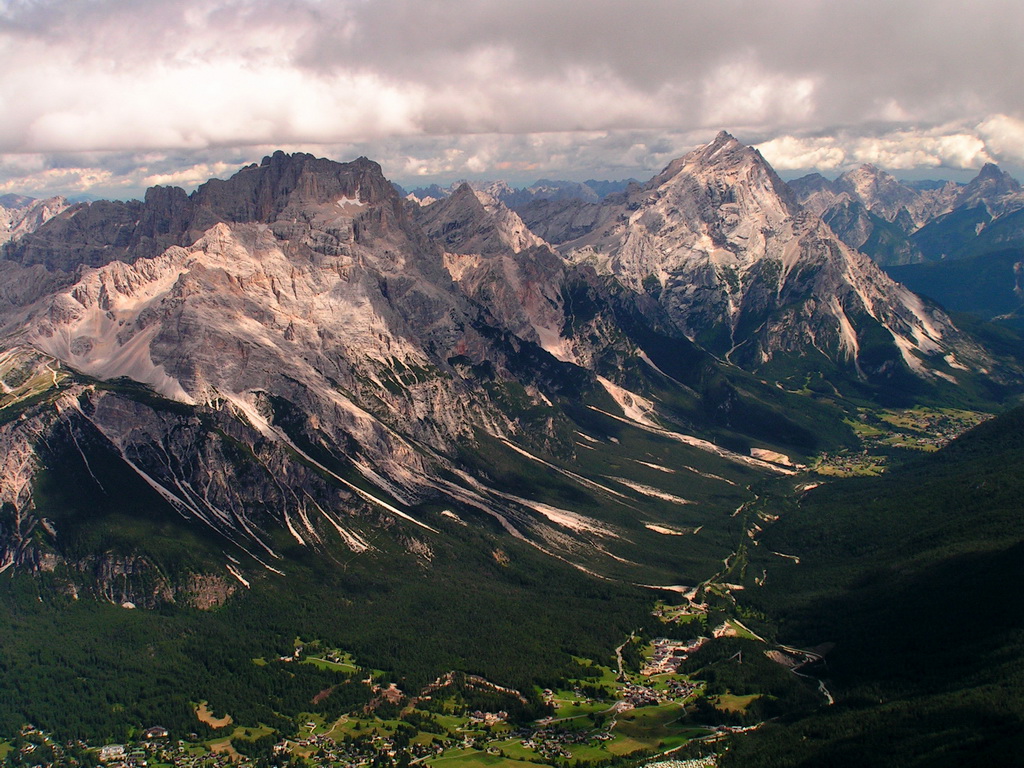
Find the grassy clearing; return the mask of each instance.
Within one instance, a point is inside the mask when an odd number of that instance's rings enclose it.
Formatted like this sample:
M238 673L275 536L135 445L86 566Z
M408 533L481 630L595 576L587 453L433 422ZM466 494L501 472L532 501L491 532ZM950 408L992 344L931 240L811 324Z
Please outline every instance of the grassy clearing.
M735 632L737 637L739 637L750 640L760 641L763 639L756 635L741 623L734 620L730 620L726 622Z
M669 608L665 608L663 613L659 617L663 623L670 624L683 625L688 623L701 621L703 614L692 610L689 606L676 606Z
M300 663L313 665L322 670L349 672L351 673L359 670L358 666L350 663L330 661L326 659L318 657L307 657Z
M254 741L263 737L274 733L276 729L263 725L255 727L237 727L229 738L239 740Z
M554 703L556 708L555 719L573 719L608 710L611 705L607 702L594 701L589 703L584 699L577 699L573 701L561 699L560 695L556 694L556 698Z
M876 426L860 421L852 419L845 419L844 422L850 426L859 439L872 438L880 438L886 435L886 431Z
M642 740L628 736L618 735L612 741L606 742L607 746L607 752L615 756L622 756L627 755L642 749L650 749L651 745L649 741Z
M608 747L606 742L603 742L598 745L580 744L567 746L574 759L588 762L592 762L609 759L613 756Z
M679 721L684 714L683 708L674 702L655 706L642 708L629 711L618 716L618 722L613 730L619 734L641 740L657 740L672 735L679 730L670 727Z
M369 733L373 731L373 724L358 718L354 718L349 715L344 715L332 723L330 727L324 733L337 741L342 740L347 736L354 737L365 733Z
M606 758L610 755L623 756L640 750L665 751L674 749L707 734L705 730L689 726L675 728L659 733L642 733L634 735L624 735L618 734L615 739L607 743L606 750L601 750L602 755Z
M753 694L740 696L727 693L713 698L708 701L720 711L741 714L745 713L750 704L761 697L761 694Z
M208 703L204 701L196 706L196 715L199 720L213 728L217 729L225 727L232 724L233 720L229 714L225 714L222 718L215 717L214 713L208 708Z
M516 739L492 743L493 747L499 750L509 758L516 760L529 761L537 758L537 753L523 746L521 740Z
M314 713L307 713L299 713L296 719L300 724L298 731L300 738L306 736L312 737L312 736L325 734L333 728L334 723L327 723L321 715Z
M330 724L320 722L312 729L305 728L304 730L312 735L329 735L336 740L343 739L346 735L355 737L361 735L374 734L382 736L389 736L394 734L401 722L396 720L381 720L377 718L357 718L347 715ZM316 722L311 716L306 722Z
M434 718L440 723L440 725L450 732L460 731L465 730L468 723L468 718L455 715L433 713Z
M599 677L595 679L588 679L580 682L608 687L609 686L617 688L621 685L617 681L617 674L611 666L599 664L591 660L573 656L574 660L584 666L599 674Z
M213 754L221 754L228 755L232 761L240 760L241 756L232 745L229 737L225 739L220 739L215 741L207 742L207 745Z

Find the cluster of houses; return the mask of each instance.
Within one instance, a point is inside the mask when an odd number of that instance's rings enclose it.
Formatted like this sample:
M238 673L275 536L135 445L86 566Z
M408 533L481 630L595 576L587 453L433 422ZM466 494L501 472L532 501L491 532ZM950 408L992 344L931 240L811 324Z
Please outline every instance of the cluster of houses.
M662 694L650 687L637 685L633 683L626 683L621 690L622 700L617 704L625 704L629 706L617 706L615 711L627 711L630 709L657 705L662 700Z
M641 670L641 674L645 676L651 676L669 673L673 674L677 672L681 662L710 640L704 637L699 637L689 641L672 640L665 638L658 638L653 641L653 653L650 659Z
M436 739L428 743L409 744L375 733L368 733L357 738L337 741L329 736L312 734L304 738L279 742L272 750L277 755L294 754L305 756L314 764L342 768L365 768L374 758L384 756L396 760L401 757L417 765L458 745L458 740ZM228 743L213 746L213 751L200 751L194 742L199 738L192 733L189 741L171 740L166 728L154 726L140 735L138 741L128 744L107 744L98 750L97 757L104 768L143 768L155 764L171 765L175 768L223 768L252 765L254 759L237 753ZM555 727L554 718L545 718L532 728L520 728L503 736L522 739L521 744L545 761L572 759L571 747L580 744L594 745L614 739L612 732ZM657 687L626 681L618 691L619 699L609 711L614 713L688 698L700 689L698 685L685 680L672 679ZM677 673L681 662L710 640L702 637L686 642L661 638L653 640L653 654L640 673L646 677ZM509 717L507 712L474 711L469 713L467 727L479 729L506 723ZM486 737L467 733L460 746L484 749L493 754L501 753ZM383 700L400 699L402 693L393 684L386 690L377 685L374 692ZM280 661L294 661L302 658L303 649L299 646L292 655L281 657ZM433 684L435 689L454 683L450 673ZM467 676L465 682L482 688L485 681ZM546 688L543 700L555 703L555 692ZM582 688L577 686L572 693L591 704ZM54 766L65 764L54 748ZM504 690L493 684L487 684L488 689ZM315 724L307 722L310 732Z
M591 744L595 742L608 741L614 737L608 732L595 733L585 730L543 729L535 732L532 736L523 739L522 745L537 752L543 759L571 759L572 755L568 746L575 744Z
M161 726L153 726L142 733L139 741L128 744L106 744L99 749L97 756L104 768L143 768L154 763L168 764L180 768L227 768L231 766L245 765L251 762L243 756L233 754L227 750L217 753L196 753L193 746L181 740L170 741L168 730Z
M394 759L404 752L408 753L409 757L417 762L442 754L446 746L439 742L428 744L413 744L407 747L399 747L392 738L375 734L367 735L360 738L339 742L327 735L316 735L293 741L281 741L273 747L273 754L294 754L309 755L312 764L340 768L352 768L369 765L375 757L382 756Z
M478 710L470 713L468 717L471 724L477 725L492 726L500 722L506 722L508 718L508 713L503 710L496 712L483 712Z
M662 692L649 686L626 683L621 690L621 699L614 705L613 709L616 713L647 706L655 706L665 701L677 701L687 699L700 689L700 685L689 681L677 680L671 680L666 683L666 690Z
M671 680L667 684L667 697L674 700L682 700L688 698L702 688L699 684L688 681Z

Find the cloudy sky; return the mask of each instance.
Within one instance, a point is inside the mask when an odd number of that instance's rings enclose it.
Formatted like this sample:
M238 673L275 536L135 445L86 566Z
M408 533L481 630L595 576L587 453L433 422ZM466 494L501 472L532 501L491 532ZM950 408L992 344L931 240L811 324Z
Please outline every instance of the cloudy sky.
M131 197L152 183L191 187L211 176L223 176L277 148L308 151L343 161L364 154L380 162L389 177L407 186L466 178L504 178L521 183L540 178L648 178L673 158L725 129L760 149L787 176L811 168L831 175L868 161L906 176L964 179L989 160L1019 174L1024 165L1024 4L1017 0L855 0L350 0L0 0L0 192Z

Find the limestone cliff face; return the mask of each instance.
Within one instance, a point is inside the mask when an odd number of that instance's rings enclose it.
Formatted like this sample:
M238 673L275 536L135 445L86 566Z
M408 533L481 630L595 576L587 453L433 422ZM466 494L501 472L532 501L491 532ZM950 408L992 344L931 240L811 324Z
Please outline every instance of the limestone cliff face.
M566 275L565 264L549 245L531 232L518 215L489 195L462 184L451 196L418 210L417 219L434 241L443 244L445 268L460 290L489 314L493 322L520 338L537 344L561 360L572 360L571 340L562 335L565 319L562 303L562 288Z
M199 558L171 573L149 554L128 549L115 540L90 543L97 520L78 520L64 509L61 522L45 516L37 509L35 493L42 471L49 471L51 486L70 481L70 493L83 493L76 485L83 474L96 495L99 518L122 489L114 487L100 466L119 449L130 466L170 498L168 488L206 486L202 494L208 513L215 501L237 510L243 494L268 494L268 484L243 483L236 463L190 445L190 469L177 461L186 455L172 444L183 437L182 422L160 433L160 441L154 441L147 422L159 417L139 403L75 386L50 405L27 410L18 420L0 424L0 572L10 569L48 575L56 591L74 599L88 597L131 607L152 608L164 603L177 602L205 609L221 604L239 585L228 570L212 571ZM234 530L229 520L215 521L229 537L239 537L243 549L260 545L251 529ZM179 501L176 510L186 517L193 511L185 501ZM42 363L56 379L55 360ZM161 501L158 493L151 499L137 502L143 506ZM112 406L111 399L121 401L120 407ZM108 435L118 441L117 446L108 441Z

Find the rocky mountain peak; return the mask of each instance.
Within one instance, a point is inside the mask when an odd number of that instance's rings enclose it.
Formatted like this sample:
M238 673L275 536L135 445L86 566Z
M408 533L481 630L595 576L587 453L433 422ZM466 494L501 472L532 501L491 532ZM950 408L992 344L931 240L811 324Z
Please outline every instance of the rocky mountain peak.
M915 191L901 184L894 176L872 164L863 164L857 168L841 175L836 181L836 185L839 190L849 192L863 201L869 209L880 206L889 207L896 202L901 204L914 200L917 196Z
M841 242L826 223L800 206L791 190L756 150L722 132L711 142L672 162L665 171L621 204L606 206L589 234L560 246L571 261L589 263L635 290L652 292L688 337L743 367L756 369L778 356L805 357L819 352L838 363L851 363L862 376L887 375L902 365L927 376L918 356L934 357L955 334L947 318L934 313L889 280L873 263ZM846 175L844 188L832 200L850 208L849 215L867 199L891 205L894 218L903 209L902 196L916 194L883 171L868 165ZM870 334L880 326L891 341L868 352Z
M660 207L686 213L691 229L725 230L709 236L716 241L729 239L728 231L737 223L743 228L781 220L796 213L799 207L792 192L757 150L740 142L723 130L712 141L671 162L664 171L639 190L626 191L627 205L632 209L655 200L663 200Z
M691 172L698 169L711 170L724 170L746 166L757 165L770 168L756 149L743 144L726 131L721 131L712 142L698 147L685 155L671 162L667 168L647 186L652 186L657 182L661 182L685 169Z
M517 253L527 249L543 245L543 241L531 232L519 216L487 192L473 189L469 183L463 183L448 197L420 208L417 212L417 220L431 238L440 243L445 250L451 253L490 255L512 252Z
M989 179L994 179L998 180L1009 176L1001 171L997 165L993 163L985 163L976 178L976 180L981 181Z
M886 171L871 164L865 164L838 177L834 183L836 194L845 192L860 202L873 214L889 222L903 221L907 223L909 217L910 226L900 228L910 230L918 228L935 216L948 211L952 201L948 193L937 191L922 192L903 183Z
M986 163L979 172L977 176L959 191L956 198L956 207L971 208L984 205L992 216L998 216L1010 211L1024 207L1024 194L1020 185L1016 180L993 163Z
M821 216L836 202L839 195L845 194L838 190L835 181L829 179L818 173L813 173L787 182L789 187L802 207L814 215Z
M789 186L815 191L823 189L828 189L832 187L833 182L821 174L816 172L793 180L789 182Z
M632 193L631 200L650 198L652 191L657 198L671 199L694 212L713 228L723 225L728 228L731 222L777 222L798 212L799 206L791 190L756 149L743 144L723 130L710 142L673 161L638 193ZM713 208L728 215L710 214Z
M11 210L25 207L36 200L31 197L12 193L8 193L0 196L0 206Z

